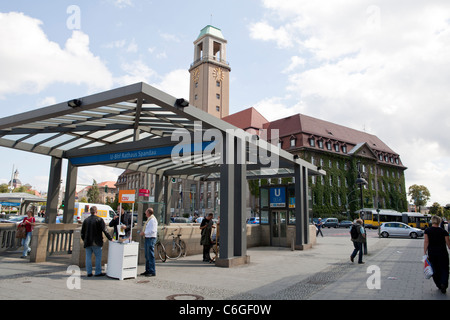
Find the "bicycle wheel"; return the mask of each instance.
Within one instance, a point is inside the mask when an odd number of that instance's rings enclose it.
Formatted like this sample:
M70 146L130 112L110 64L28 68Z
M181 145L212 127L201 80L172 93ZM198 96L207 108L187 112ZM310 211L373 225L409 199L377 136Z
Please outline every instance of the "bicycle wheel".
M164 247L161 243L157 243L156 246L156 252L163 263L164 262L165 262L167 258L166 252Z
M181 240L180 240L179 244L181 248L181 256L184 257L186 256L187 252L187 247L185 241Z
M166 249L166 255L168 259L178 259L181 255L182 250L180 245L178 243L174 242L168 244L167 243L165 247Z

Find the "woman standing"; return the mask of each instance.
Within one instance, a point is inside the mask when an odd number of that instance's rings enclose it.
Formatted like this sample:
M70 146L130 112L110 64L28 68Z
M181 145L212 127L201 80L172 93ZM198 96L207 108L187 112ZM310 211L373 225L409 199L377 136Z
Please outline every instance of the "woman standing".
M432 226L425 230L424 255L428 255L433 271L433 279L436 285L441 291L442 293L446 293L446 289L448 288L449 270L449 257L446 246L450 249L449 233L440 227L441 218L437 216L433 216L431 219Z
M29 246L31 241L32 233L33 229L35 225L35 219L33 215L33 211L28 209L27 214L27 215L20 224L20 226L24 226L26 231L26 237L22 240L22 244L24 248L21 258L25 258L31 250Z

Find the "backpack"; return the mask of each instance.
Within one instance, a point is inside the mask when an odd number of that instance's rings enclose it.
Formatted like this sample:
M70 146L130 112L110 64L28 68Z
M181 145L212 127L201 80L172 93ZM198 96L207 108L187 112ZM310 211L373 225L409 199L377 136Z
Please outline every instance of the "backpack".
M356 240L358 238L359 234L358 229L357 231L357 227L356 225L352 225L350 232L351 236L352 239Z

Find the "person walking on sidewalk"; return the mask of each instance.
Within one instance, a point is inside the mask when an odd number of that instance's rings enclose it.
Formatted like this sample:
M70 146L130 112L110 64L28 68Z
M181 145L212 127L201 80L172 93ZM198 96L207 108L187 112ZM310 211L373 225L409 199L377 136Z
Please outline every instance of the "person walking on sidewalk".
M91 215L83 221L81 232L81 237L84 243L84 247L86 252L86 266L87 276L90 277L92 276L92 254L96 255L95 256L95 276L103 276L106 274L102 272L101 263L102 257L103 233L110 241L112 238L108 231L107 231L105 222L101 217L97 216L97 207L93 205L90 209Z
M317 229L316 233L316 237L317 237L319 233L320 233L323 238L323 234L321 230L321 229L323 225L322 219L320 218L318 218L318 222L316 224L316 229Z
M441 218L437 216L433 216L431 219L432 226L425 230L424 241L424 255L428 255L429 260L433 271L433 280L437 287L445 294L448 287L449 273L449 257L446 246L450 249L449 233L440 227Z
M32 234L33 229L35 225L35 219L33 215L33 211L28 209L27 214L27 215L19 225L23 227L25 227L26 232L26 236L22 241L22 245L24 248L21 258L25 258L30 253L31 249L29 245L30 245Z
M363 256L363 244L365 243L366 239L366 233L364 227L362 226L363 222L362 219L357 219L353 225L352 224L350 231L351 237L351 241L352 241L354 246L354 250L351 255L350 258L351 262L354 262L354 259L358 253L359 251L358 263L361 264L365 264L362 260Z

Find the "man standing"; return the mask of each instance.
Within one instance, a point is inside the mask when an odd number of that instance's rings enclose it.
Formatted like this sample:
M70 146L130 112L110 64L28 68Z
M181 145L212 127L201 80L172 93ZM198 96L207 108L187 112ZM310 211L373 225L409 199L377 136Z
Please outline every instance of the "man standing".
M210 251L212 243L211 237L212 229L214 227L212 219L214 214L210 213L202 220L200 227L201 231L201 243L199 244L203 245L203 261L206 262L211 262Z
M81 237L84 242L84 246L86 253L86 266L87 276L90 277L92 276L92 254L96 255L95 256L95 276L103 276L106 274L102 272L101 265L102 255L103 237L103 233L109 240L113 240L111 236L108 232L104 221L102 218L97 216L97 207L93 205L90 209L91 215L83 221L81 232Z
M353 263L358 252L359 252L359 256L358 261L359 264L365 264L362 260L363 256L363 245L366 241L366 233L364 227L362 226L363 222L362 219L357 219L350 229L351 239L354 245L354 250L350 257L350 259Z
M140 274L148 277L156 276L155 263L155 259L154 248L156 243L157 231L158 222L155 216L152 208L148 208L145 213L146 214L147 220L140 234L145 237L145 260L146 258L145 272Z
M109 226L114 228L114 231L115 239L123 238L126 239L130 238L131 224L132 219L130 214L124 212L124 210L120 205L117 209L119 213L119 214L114 216L114 218L110 221ZM120 235L122 231L123 232L121 236L119 238L119 233Z

